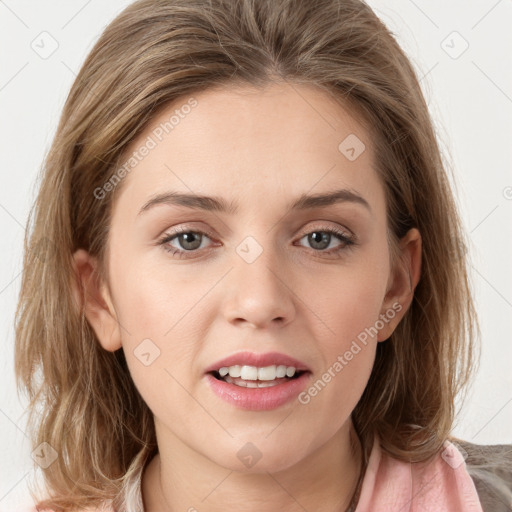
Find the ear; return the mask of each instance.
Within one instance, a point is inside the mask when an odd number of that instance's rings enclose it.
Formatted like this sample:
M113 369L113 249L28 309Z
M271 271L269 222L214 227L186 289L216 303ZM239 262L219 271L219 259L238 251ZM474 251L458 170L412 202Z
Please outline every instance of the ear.
M379 330L378 341L384 341L389 338L407 311L414 297L414 291L419 281L421 272L421 264L422 242L421 235L417 228L413 228L400 240L399 247L399 257L390 275L387 291L383 303L381 314L383 320L383 314L387 318L387 322L383 321L384 327ZM392 310L395 314L391 317Z
M73 255L75 276L73 292L78 305L82 308L89 323L93 329L100 343L105 350L112 352L122 347L119 325L107 285L99 276L97 258L93 257L85 250L79 249Z

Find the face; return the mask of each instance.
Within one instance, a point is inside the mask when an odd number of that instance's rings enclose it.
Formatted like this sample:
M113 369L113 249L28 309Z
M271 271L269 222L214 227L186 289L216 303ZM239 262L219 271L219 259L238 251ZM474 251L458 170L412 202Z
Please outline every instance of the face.
M88 316L105 350L123 349L135 385L153 413L158 434L176 445L180 443L211 461L230 469L243 470L239 450L250 441L263 456L255 469L281 470L303 459L334 436L349 420L370 376L377 343L386 339L404 314L410 297L401 288L400 276L390 267L384 190L376 174L372 142L361 124L327 94L309 86L272 85L265 89L211 89L163 110L126 152L138 151L140 160L124 178L114 207L109 235L108 286L102 289L106 309ZM297 379L282 378L266 388L253 389L220 382L206 371L224 358L243 352L260 355L272 352L297 359L306 369ZM177 199L175 193L213 197L219 202ZM162 128L179 109L172 130ZM255 366L266 367L279 360L271 357ZM227 398L220 396L220 389L229 388ZM331 199L317 200L322 195L331 195Z

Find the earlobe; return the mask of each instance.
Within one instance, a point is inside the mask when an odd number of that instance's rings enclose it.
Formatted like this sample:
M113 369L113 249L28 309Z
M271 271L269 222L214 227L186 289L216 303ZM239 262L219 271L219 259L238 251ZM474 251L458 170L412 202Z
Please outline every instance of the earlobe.
M83 249L79 249L73 255L73 264L75 276L73 283L73 293L79 307L83 309L87 319L94 331L100 343L105 350L114 351L122 347L119 325L107 285L99 276L97 259Z
M392 310L392 316L382 329L379 330L378 341L384 341L389 338L409 308L414 296L414 291L419 281L421 272L421 264L422 242L421 235L417 228L412 228L400 241L400 254L397 262L391 274L388 288L381 313L388 317L388 313Z

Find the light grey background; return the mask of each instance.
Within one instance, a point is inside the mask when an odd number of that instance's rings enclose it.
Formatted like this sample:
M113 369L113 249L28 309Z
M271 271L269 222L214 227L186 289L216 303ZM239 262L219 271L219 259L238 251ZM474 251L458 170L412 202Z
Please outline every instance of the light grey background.
M512 240L512 155L510 151L512 130L512 2L508 0L475 1L371 0L370 4L395 35L417 68L445 155L455 169L458 200L471 241L472 277L482 330L482 356L480 370L454 431L456 436L481 444L512 443L512 380L510 366L512 359ZM66 95L85 57L108 22L127 5L129 1L69 0L0 0L0 127L1 161L0 218L1 232L0 299L2 343L1 359L0 438L0 511L22 510L20 504L27 499L26 481L40 473L34 472L28 440L24 432L26 416L15 392L13 366L13 319L20 280L23 234L29 207L34 199L36 175L53 136ZM53 50L52 45L59 45L51 55L44 54Z

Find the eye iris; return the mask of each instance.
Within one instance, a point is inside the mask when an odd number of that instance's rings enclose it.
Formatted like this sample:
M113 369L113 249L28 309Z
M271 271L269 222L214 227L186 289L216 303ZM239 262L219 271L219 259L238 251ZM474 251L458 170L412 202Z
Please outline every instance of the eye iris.
M182 233L177 236L183 249L188 250L193 250L199 248L201 244L201 233L187 232L186 233Z
M324 249L329 246L330 238L331 238L331 234L326 232L314 232L308 235L308 240L312 247L319 249ZM320 247L315 247L315 244L320 244ZM319 237L320 241L317 240Z

